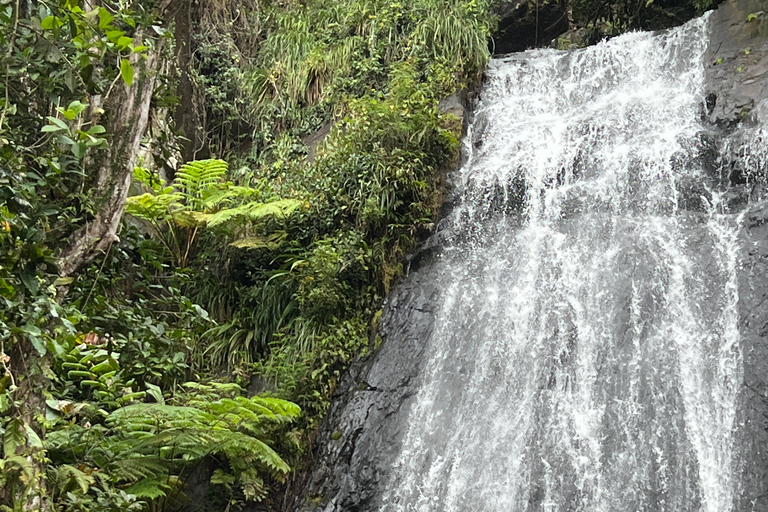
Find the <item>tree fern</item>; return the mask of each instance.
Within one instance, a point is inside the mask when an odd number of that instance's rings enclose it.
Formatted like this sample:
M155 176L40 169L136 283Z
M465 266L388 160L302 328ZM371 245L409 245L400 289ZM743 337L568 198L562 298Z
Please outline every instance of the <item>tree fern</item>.
M284 217L295 211L303 203L294 199L283 199L266 203L254 202L246 203L237 207L231 208L223 209L216 213L209 215L202 214L196 217L205 222L208 227L217 227L239 218L254 221L259 221L271 216L280 217Z
M252 197L260 195L258 189L238 186L224 180L227 172L227 164L222 160L209 159L186 163L178 170L172 186L162 188L146 169L137 168L134 174L135 180L150 191L140 195L129 197L126 202L126 213L147 223L154 234L172 257L178 267L185 268L193 255L200 228L215 228L224 230L227 237L235 233L237 238L244 238L253 234L253 224L261 225L266 218L284 218L296 210L303 203L294 199L281 199L269 202L254 201ZM264 243L263 248L277 248L273 238L272 244ZM238 225L233 227L234 221L239 221ZM237 247L248 245L241 242Z
M216 159L208 159L206 160L197 160L183 164L176 173L174 184L187 198L193 198L201 200L205 191L211 187L222 182L228 170L228 166L225 161Z
M46 440L52 457L61 462L52 466L49 478L62 495L72 491L87 493L92 486L116 486L158 510L169 507L169 500L183 499L183 480L179 477L207 457L218 455L229 464L229 477L220 472L217 478L239 482L248 499L259 499L265 493L264 477L283 479L291 469L271 445L279 429L296 419L302 412L294 403L271 397L244 397L242 387L232 383L214 384L187 383L181 395L189 394L180 405L161 403L140 403L120 407L107 414L103 424L86 427L73 423L51 433ZM13 470L8 461L5 470ZM103 482L89 475L99 475Z

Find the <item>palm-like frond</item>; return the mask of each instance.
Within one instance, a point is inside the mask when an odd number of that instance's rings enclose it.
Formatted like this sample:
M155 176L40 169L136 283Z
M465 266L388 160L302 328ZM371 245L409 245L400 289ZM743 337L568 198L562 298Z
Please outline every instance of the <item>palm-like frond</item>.
M303 203L294 199L283 199L267 203L255 202L246 203L237 207L224 209L211 215L202 214L198 214L197 218L206 223L208 227L217 227L238 218L246 219L252 221L259 221L271 216L280 217L284 217L295 211Z
M197 160L183 164L177 172L174 182L181 192L190 198L202 199L204 193L209 188L217 184L223 180L227 172L228 166L225 161L216 159L208 159L204 160Z
M88 492L90 487L95 481L94 477L85 473L73 465L67 464L63 464L58 466L49 466L47 470L47 482L49 486L59 493L66 493L73 489L78 489L84 493Z
M159 478L158 477L168 473L168 466L159 456L153 455L148 455L132 454L132 456L117 459L110 463L106 468L109 473L115 475L120 475L121 478L130 482L136 482L145 479Z
M183 196L179 193L169 192L162 194L155 194L145 193L140 195L127 198L125 212L135 217L148 222L153 225L166 220L171 216L173 211L182 207Z
M263 249L274 250L278 248L287 237L287 233L284 231L278 231L263 237L247 237L241 238L231 243L231 246L242 249Z

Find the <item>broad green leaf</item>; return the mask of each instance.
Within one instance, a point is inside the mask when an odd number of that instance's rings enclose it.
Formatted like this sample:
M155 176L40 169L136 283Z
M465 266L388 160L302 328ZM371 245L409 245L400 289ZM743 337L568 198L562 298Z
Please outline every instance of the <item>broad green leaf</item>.
M158 404L165 404L165 400L162 393L161 389L157 386L150 383L146 384L147 388L147 393L155 399Z
M70 102L69 106L68 104L67 110L74 112L76 115L79 114L89 106L89 104L87 103L83 103L77 100Z
M27 436L28 443L30 447L35 448L41 449L44 447L42 441L36 432L31 427L29 424L25 423L24 426Z
M76 143L71 146L71 148L72 152L75 157L79 159L81 159L85 154L87 148L86 144L82 143Z
M35 336L39 336L42 335L42 331L37 326L30 324L25 324L21 329L24 333Z
M98 11L99 21L99 28L103 30L106 29L114 18L105 8L101 7Z
M98 124L93 126L85 133L87 133L91 135L96 135L105 133L106 131L105 127L101 125Z
M113 43L117 44L119 38L124 36L124 32L121 30L114 30L114 29L106 32L106 36L109 41Z
M61 22L54 16L48 16L41 21L41 28L45 30L51 30L55 27L61 26Z
M48 121L61 129L69 131L69 126L63 121L62 120L52 116L47 116Z
M127 59L121 59L120 68L121 76L127 87L131 87L134 77L134 71L133 67Z
M126 36L122 36L118 38L117 43L116 43L121 50L127 48L131 46L133 42L133 39L129 37Z

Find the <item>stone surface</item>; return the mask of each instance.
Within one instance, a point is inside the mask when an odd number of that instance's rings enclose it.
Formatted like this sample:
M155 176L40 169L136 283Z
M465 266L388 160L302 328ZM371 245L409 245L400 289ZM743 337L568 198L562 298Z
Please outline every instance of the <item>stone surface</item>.
M455 93L439 102L438 107L440 113L446 113L454 115L463 121L465 119L466 109L465 91L461 91L456 93Z
M504 54L541 46L546 46L554 38L569 29L569 23L563 5L559 2L552 0L542 0L538 1L526 0L507 0L500 2L497 12L499 19L499 26L494 38L493 53L498 54Z
M404 426L400 423L402 415L394 414L401 408L407 408L417 388L415 378L418 373L422 350L433 326L433 312L431 308L437 293L431 269L426 267L414 273L393 292L385 305L380 325L380 333L384 342L378 350L354 363L339 387L334 402L317 439L316 463L293 509L297 511L350 512L374 510L379 487L386 482L388 469L398 455Z
M332 123L327 123L318 130L304 138L302 141L307 148L307 160L310 164L314 162L317 152L318 147L324 142L330 133L332 128Z
M744 218L744 229L740 240L742 248L739 273L740 328L744 369L744 385L740 398L740 415L738 419L740 447L742 491L736 510L768 511L768 215L768 202L762 202L749 209Z
M708 56L707 79L707 92L708 120L719 125L731 128L753 110L759 104L768 97L768 12L768 3L764 0L727 0L711 16L711 31Z

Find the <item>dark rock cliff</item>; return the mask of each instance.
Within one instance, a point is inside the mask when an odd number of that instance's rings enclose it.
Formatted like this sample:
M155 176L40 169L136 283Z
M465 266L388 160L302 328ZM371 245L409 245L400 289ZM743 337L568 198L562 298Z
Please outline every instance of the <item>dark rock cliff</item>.
M397 456L404 425L400 424L403 415L394 414L401 408L409 407L409 400L417 390L417 378L422 351L433 327L433 312L430 308L435 301L437 291L431 270L428 266L410 275L388 298L379 328L383 342L378 350L354 363L340 385L332 407L317 440L317 460L295 510L300 511L340 511L351 512L375 509L376 492L386 480L387 470Z
M740 316L739 322L744 362L744 384L740 398L739 436L742 464L741 473L742 491L737 510L768 510L768 202L753 206L746 214L740 242L742 248L739 286Z

